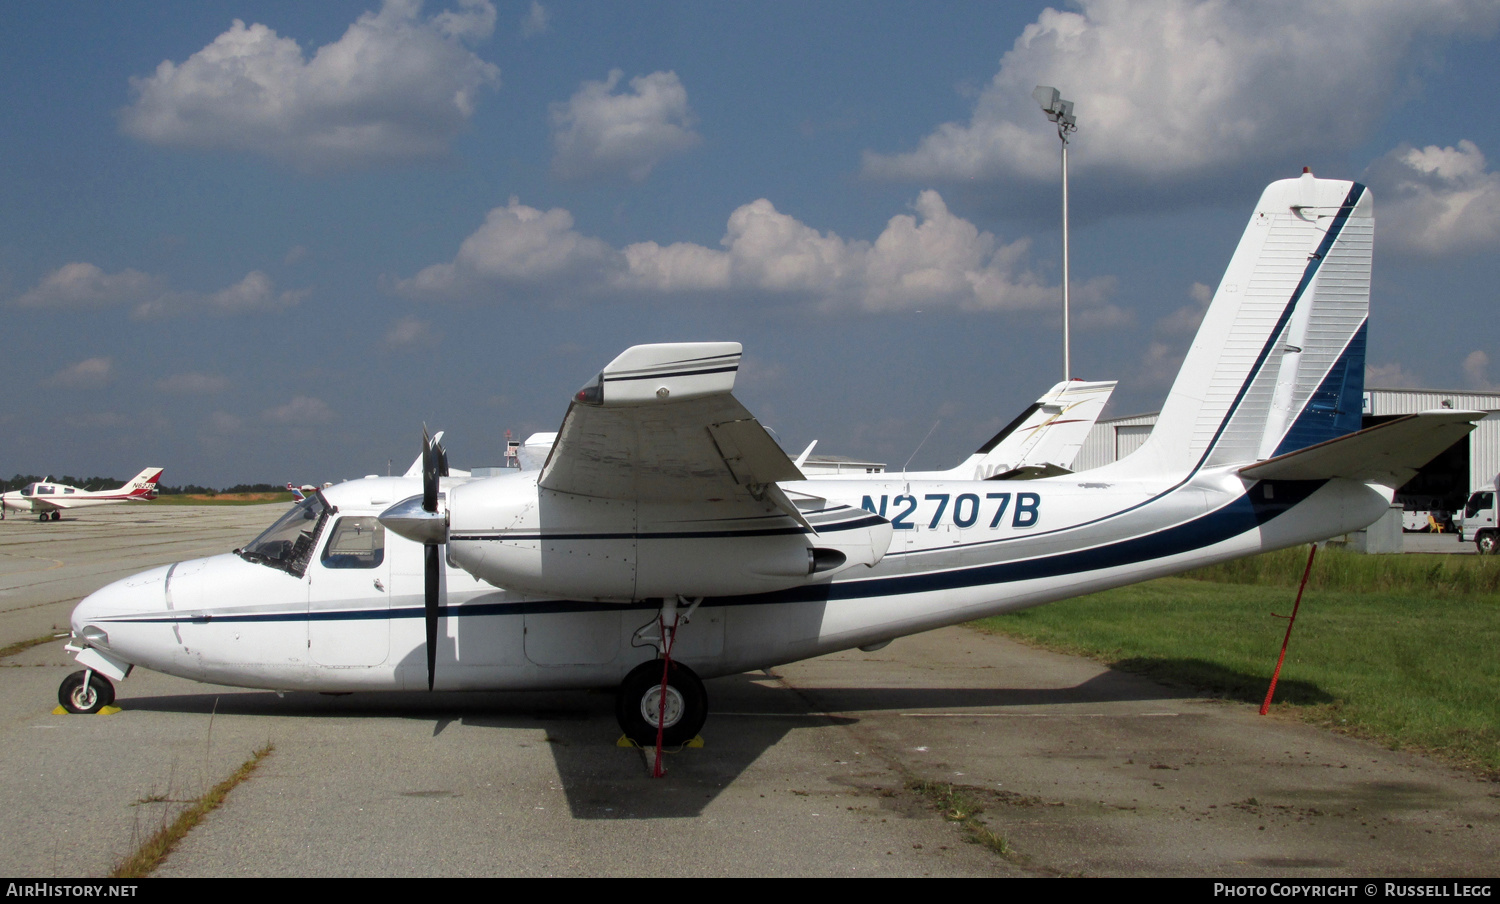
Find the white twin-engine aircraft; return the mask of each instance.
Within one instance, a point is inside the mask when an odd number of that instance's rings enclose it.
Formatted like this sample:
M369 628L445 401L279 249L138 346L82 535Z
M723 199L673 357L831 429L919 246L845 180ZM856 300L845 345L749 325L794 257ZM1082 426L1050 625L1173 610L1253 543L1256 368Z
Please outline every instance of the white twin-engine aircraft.
M163 473L163 468L147 468L121 487L113 490L89 491L70 486L48 482L34 482L21 489L0 494L0 519L6 511L37 514L40 521L60 520L62 510L128 502L148 501L157 498L156 486Z
M1304 177L1275 183L1265 190L1150 437L1138 451L1102 469L1030 480L986 480L970 470L809 481L731 393L742 347L734 343L686 343L630 347L575 395L543 467L484 479L449 478L441 446L427 440L421 477L361 479L312 493L260 537L234 553L160 567L104 587L81 602L73 614L70 647L82 667L61 686L60 701L74 712L102 707L134 665L204 682L283 690L473 690L616 687L619 723L638 743L676 745L695 737L709 708L702 680L853 648L877 649L897 637L1364 528L1387 510L1395 487L1469 430L1480 412L1431 411L1360 430L1373 208L1364 185Z

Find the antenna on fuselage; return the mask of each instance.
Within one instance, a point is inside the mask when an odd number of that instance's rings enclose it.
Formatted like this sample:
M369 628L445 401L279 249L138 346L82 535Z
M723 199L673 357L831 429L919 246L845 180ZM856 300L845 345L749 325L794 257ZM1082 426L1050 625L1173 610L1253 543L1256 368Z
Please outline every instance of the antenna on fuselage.
M908 466L918 452L939 425L941 421L939 420L934 422L933 426L929 430L927 434L919 444L903 465L902 472L904 477Z

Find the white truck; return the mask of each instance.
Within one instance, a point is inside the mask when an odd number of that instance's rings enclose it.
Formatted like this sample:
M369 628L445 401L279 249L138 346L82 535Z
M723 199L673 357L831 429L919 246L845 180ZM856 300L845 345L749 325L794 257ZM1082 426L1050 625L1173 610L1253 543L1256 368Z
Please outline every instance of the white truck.
M1494 554L1500 547L1500 524L1497 520L1496 498L1500 489L1500 474L1488 484L1474 489L1468 499L1463 512L1463 517L1458 529L1460 542L1472 538L1480 554Z

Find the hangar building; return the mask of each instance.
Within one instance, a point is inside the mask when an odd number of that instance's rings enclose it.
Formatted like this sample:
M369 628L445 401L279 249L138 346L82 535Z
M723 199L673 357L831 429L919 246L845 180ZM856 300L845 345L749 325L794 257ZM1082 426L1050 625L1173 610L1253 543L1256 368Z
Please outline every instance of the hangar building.
M1437 457L1397 492L1396 501L1409 511L1461 511L1471 489L1490 483L1500 471L1500 392L1447 391L1418 389L1367 389L1363 395L1363 427L1368 427L1410 413L1441 408L1490 411L1471 434ZM1099 419L1081 447L1074 469L1080 471L1111 463L1140 447L1156 422L1157 413Z

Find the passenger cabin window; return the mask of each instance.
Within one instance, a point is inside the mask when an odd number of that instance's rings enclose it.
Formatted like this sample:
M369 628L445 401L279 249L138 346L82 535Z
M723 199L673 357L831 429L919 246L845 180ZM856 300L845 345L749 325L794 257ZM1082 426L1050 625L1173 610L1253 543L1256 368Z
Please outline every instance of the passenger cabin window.
M385 529L374 516L353 517L341 517L335 524L321 558L323 567L337 569L372 569L383 563Z
M55 487L46 485L37 486L37 493L40 495L48 495L55 494Z

